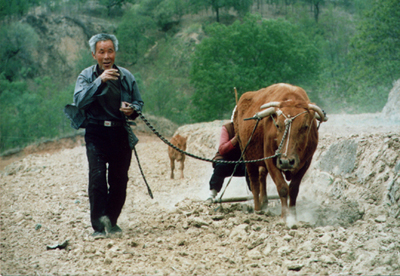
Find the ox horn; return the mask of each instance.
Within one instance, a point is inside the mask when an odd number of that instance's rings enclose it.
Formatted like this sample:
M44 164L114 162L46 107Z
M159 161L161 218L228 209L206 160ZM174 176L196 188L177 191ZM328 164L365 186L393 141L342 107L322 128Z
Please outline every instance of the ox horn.
M257 113L252 117L244 119L245 121L248 120L257 119L259 120L263 118L271 115L275 113L276 113L275 109L274 107L270 107L266 109Z
M312 104L310 104L308 105L310 109L315 111L316 112L315 116L318 120L322 122L326 122L328 119L325 114L323 110L317 106Z
M268 103L267 103L261 106L260 109L262 109L272 107L278 107L280 104L280 102L270 102Z
M276 113L275 107L278 107L280 103L281 102L270 102L261 106L260 109L266 109L257 113L252 117L244 119L245 120L259 119L259 120L263 118L271 115L275 113Z

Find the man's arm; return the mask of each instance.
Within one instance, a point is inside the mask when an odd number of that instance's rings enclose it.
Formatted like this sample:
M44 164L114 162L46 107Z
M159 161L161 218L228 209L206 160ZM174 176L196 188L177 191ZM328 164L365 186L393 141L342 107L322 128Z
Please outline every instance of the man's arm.
M132 101L130 103L123 101L121 107L120 111L122 111L129 119L134 120L138 117L138 113L135 111L142 111L142 110L144 103L141 96L137 83L134 77L130 72L125 69L126 70L125 74L129 76L131 83L132 84L127 87L130 87L130 91L127 91L131 96Z
M102 81L100 77L96 78L92 83L88 77L89 76L85 76L85 69L78 77L77 81L76 82L74 94L74 102L76 106L80 109L86 109L95 99L94 97L97 93L102 84Z
M119 74L118 70L113 68L102 71L104 72L92 82L90 78L92 73L93 67L90 67L81 72L81 73L78 77L75 88L74 97L74 101L76 106L81 109L85 109L95 100L94 96L96 96L100 94L102 86L109 80L117 80L120 74Z
M235 148L237 145L238 144L237 137L235 136L231 139L229 139L229 134L225 126L222 126L219 146L218 151L221 155L225 155L226 154Z

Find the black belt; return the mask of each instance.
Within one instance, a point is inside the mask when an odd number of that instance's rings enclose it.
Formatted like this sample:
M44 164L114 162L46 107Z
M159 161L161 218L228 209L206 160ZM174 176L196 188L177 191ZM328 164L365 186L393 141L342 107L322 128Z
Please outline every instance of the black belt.
M119 121L100 120L90 119L89 122L90 123L98 125L106 126L107 127L111 127L124 126L125 122Z

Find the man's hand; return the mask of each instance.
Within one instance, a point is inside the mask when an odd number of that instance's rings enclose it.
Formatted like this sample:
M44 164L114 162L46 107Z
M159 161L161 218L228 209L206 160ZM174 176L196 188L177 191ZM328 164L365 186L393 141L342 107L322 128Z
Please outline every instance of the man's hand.
M117 69L112 68L110 69L104 70L104 71L100 76L103 84L109 80L117 80L120 75Z
M129 116L133 114L135 112L133 108L131 106L130 108L130 103L126 102L122 102L120 110L122 112L127 116Z

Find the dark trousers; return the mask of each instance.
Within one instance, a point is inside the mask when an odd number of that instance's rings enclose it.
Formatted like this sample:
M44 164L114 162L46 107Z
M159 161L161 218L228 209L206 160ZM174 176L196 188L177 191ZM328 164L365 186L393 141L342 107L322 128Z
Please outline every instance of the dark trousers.
M89 162L89 181L88 190L90 205L92 227L96 231L104 232L104 225L98 220L104 215L108 216L113 227L115 225L125 202L128 177L128 172L130 165L132 155L132 151L129 146L128 134L124 127L107 127L93 124L89 124L86 128L85 138L88 162Z
M222 163L215 163L214 166L214 170L209 183L210 185L210 190L214 189L218 192L220 191L223 185L225 177L230 177L232 174L236 164ZM245 164L244 163L240 163L237 167L235 172L233 176L237 177L241 177L246 176L246 170ZM247 183L249 183L247 176L246 179Z

